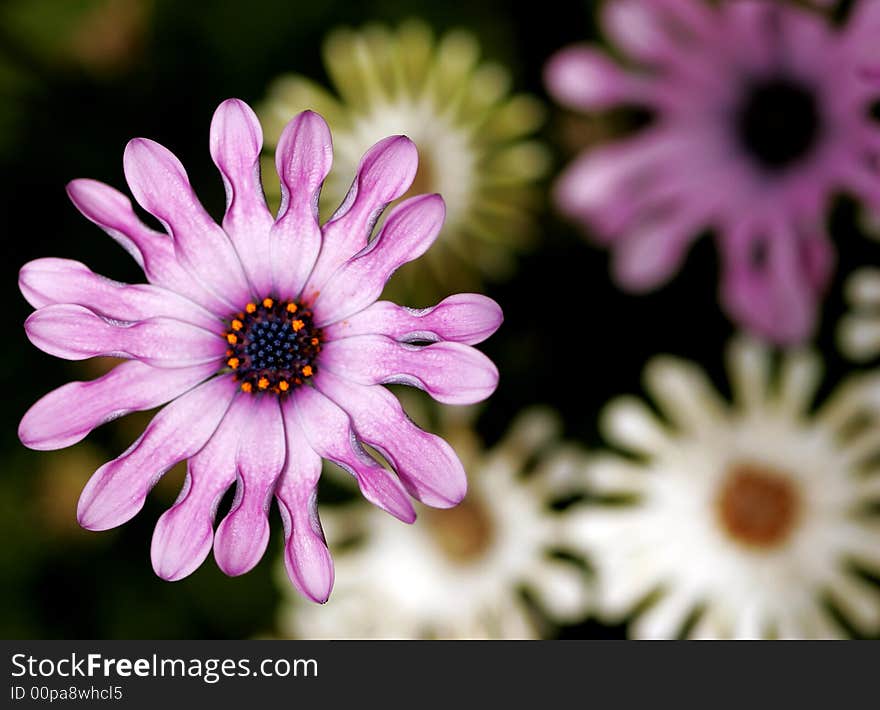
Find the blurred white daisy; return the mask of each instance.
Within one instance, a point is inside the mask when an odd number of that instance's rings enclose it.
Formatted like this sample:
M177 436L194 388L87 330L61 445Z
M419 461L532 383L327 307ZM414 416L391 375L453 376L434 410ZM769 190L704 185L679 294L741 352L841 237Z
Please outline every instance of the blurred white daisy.
M570 517L569 539L576 536L596 573L596 605L603 620L617 622L631 615L630 636L641 638L696 637L727 638L803 638L844 636L849 628L863 634L880 633L880 591L855 570L880 575L880 518L869 507L880 502L880 433L876 408L880 400L880 381L863 376L848 380L813 414L809 409L822 375L819 358L806 351L788 352L775 373L771 353L755 343L738 339L728 350L728 366L734 398L732 406L722 399L696 365L660 356L646 367L645 386L662 415L663 421L637 398L619 398L606 407L602 423L604 436L627 455L599 454L585 470L588 491L611 499L586 504Z
M344 505L335 510L322 509L322 520L329 543L335 550L337 581L333 596L325 606L308 605L289 593L280 616L281 634L301 638L497 638L501 639L536 638L552 631L547 621L566 623L582 619L586 614L588 598L586 571L570 559L551 554L571 549L561 524L566 514L550 507L559 483L572 479L574 468L583 465L582 455L558 441L558 421L546 410L531 410L517 418L504 440L489 451L482 451L465 428L445 433L461 456L469 475L470 490L464 501L455 508L442 511L419 507L423 525L412 528L397 523L387 515L375 515L368 506ZM525 590L534 603L527 602L521 590Z
M856 361L867 361L880 354L880 269L871 267L863 267L854 272L848 279L845 286L845 296L850 306L850 310L840 321L838 332L839 345L844 354Z
M515 250L524 246L534 231L533 209L540 195L534 183L546 174L550 160L546 147L532 139L543 120L544 108L534 97L510 93L510 73L500 65L481 61L478 40L469 31L452 31L435 40L431 30L422 22L411 20L394 29L374 24L360 30L340 29L330 34L323 45L325 65L338 97L302 75L284 75L273 83L260 112L265 129L267 149L272 149L284 125L297 113L309 107L322 114L334 131L334 164L321 197L335 207L350 190L350 178L365 150L387 135L405 134L417 144L420 167L410 193L441 193L447 205L446 223L435 246L418 267L405 266L389 286L427 297L441 295L454 285L474 287L478 276L501 279L513 271Z

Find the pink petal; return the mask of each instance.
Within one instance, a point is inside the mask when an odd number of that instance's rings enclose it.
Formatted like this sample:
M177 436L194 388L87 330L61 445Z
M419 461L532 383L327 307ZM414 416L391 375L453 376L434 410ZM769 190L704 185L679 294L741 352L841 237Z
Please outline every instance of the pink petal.
M880 5L875 2L862 2L857 3L852 9L844 30L846 34L846 46L856 55L858 76L866 80L869 89L873 92L880 81L880 46L877 41L878 33L880 29Z
M305 291L309 293L318 292L337 268L367 245L377 220L387 205L404 195L411 185L418 169L418 152L413 142L405 136L391 136L380 141L370 148L360 161L355 179L343 203L323 228L323 243L319 257Z
M211 550L214 538L213 523L217 507L223 495L235 481L237 472L236 459L240 438L251 410L249 397L239 395L232 402L222 421L206 445L188 461L188 470L184 485L175 504L162 515L157 522L151 543L151 556L153 567L157 575L170 582L185 578L201 565Z
M805 261L799 238L787 225L777 224L773 226L745 223L723 233L721 240L724 253L724 272L721 287L722 300L732 319L743 324L750 331L774 343L782 345L796 345L810 337L816 327L818 294L812 282L811 272L816 268ZM763 263L756 263L754 255L760 244L764 249Z
M710 9L693 0L652 0L648 2L641 0L615 0L602 5L602 25L612 41L632 58L647 64L666 61L674 61L687 56L687 46L714 39L717 20Z
M139 204L163 223L174 241L175 255L184 267L199 280L204 287L235 310L249 300L251 293L240 261L228 237L205 210L194 193L183 165L167 148L151 140L138 138L128 142L124 154L124 171L131 190Z
M323 371L316 381L318 388L349 414L358 438L378 450L391 464L410 494L427 505L440 508L452 507L463 499L467 490L467 480L462 464L449 444L441 438L420 429L408 417L395 396L384 387L355 385Z
M693 210L681 208L672 210L665 216L640 225L615 244L613 268L615 278L623 287L632 291L642 292L654 289L662 285L678 272L691 245L700 235L705 225L701 215Z
M247 274L257 293L265 295L272 292L272 276L269 258L269 234L273 221L266 202L260 177L260 155L263 144L263 136L260 124L253 110L244 102L237 99L229 99L220 104L213 117L210 135L210 148L212 157L222 176L226 192L226 211L222 226L235 246Z
M693 177L692 172L681 167L682 155L692 155L693 138L687 131L673 130L659 125L639 131L624 139L584 152L563 172L554 189L557 204L566 215L585 224L602 243L609 243L619 238L671 200L691 200L695 190L706 192L706 199L700 201L700 206L711 205L719 194L724 194L717 180L708 184ZM706 172L708 168L700 161L690 167ZM694 159L703 160L705 155Z
M228 575L237 576L248 572L258 563L265 551L269 538L268 512L276 482L284 465L286 452L284 431L279 402L275 396L249 397L249 413L242 431L236 459L238 477L235 500L230 511L217 528L214 543L214 555L219 567Z
M99 468L86 485L79 499L78 514L80 525L91 530L105 530L122 524L135 515L142 507L147 493L161 476L177 463L194 455L205 445L217 428L238 388L230 377L218 377L195 388L168 405L155 416L142 435L123 455Z
M402 342L427 341L453 341L471 345L484 341L499 328L503 320L501 308L492 299L476 294L456 294L445 299L436 306L420 310L402 307L387 301L377 302L360 312L325 328L324 332L327 341L364 334L381 334Z
M300 387L292 398L299 424L310 446L315 453L343 468L355 477L362 493L366 499L404 522L410 523L415 520L416 514L406 492L398 479L369 456L357 442L349 416L335 404L312 387Z
M545 68L544 79L549 92L561 103L572 108L590 111L606 109L624 103L637 103L644 104L650 100L647 82L622 69L617 63L611 60L603 50L590 46L571 46L561 50L552 57Z
M334 580L334 567L319 520L317 504L317 485L322 469L321 457L311 448L299 423L290 397L282 405L286 438L287 460L275 492L284 524L285 536L285 549L284 562L288 577L301 594L318 603L326 602L331 592Z
M617 236L635 213L634 196L669 180L670 165L677 165L683 148L680 136L663 135L656 129L649 129L637 133L630 137L583 153L564 169L554 187L554 200L564 215L598 231L597 237L606 242Z
M94 273L85 265L77 261L55 258L42 258L30 262L20 269L19 285L23 294L30 304L36 308L57 304L71 304L80 305L112 320L136 321L158 316L166 316L219 332L222 328L222 322L214 315L192 301L164 288L145 284L130 285L114 281Z
M90 382L70 382L44 396L33 405L24 416L19 426L19 438L25 446L38 450L51 450L63 448L79 442L93 429L107 422L132 412L153 409L177 397L204 380L217 370L213 363L181 369L158 369L135 361L120 364L104 376Z
M173 260L173 245L168 237L149 228L138 219L133 210L129 199L119 191L101 182L89 179L76 179L67 184L67 193L72 202L85 217L102 228L128 252L143 269L147 270L154 259L162 263Z
M421 347L400 343L381 335L364 335L328 342L320 355L320 366L346 379L363 385L386 384L404 384L424 389L436 400L448 404L472 404L486 399L497 388L498 372L491 360L474 348L460 343L442 342Z
M440 195L425 195L411 198L397 205L388 216L378 236L362 251L343 264L329 280L314 302L314 307L319 326L330 324L356 313L374 302L380 295L388 278L400 266L419 257L426 252L436 238L443 223L445 215L445 206ZM305 296L307 302L313 294L307 292Z
M131 323L109 320L82 306L65 304L47 306L36 311L26 320L25 327L28 337L35 346L54 356L71 360L81 360L93 357L107 356L137 359L155 367L179 368L193 366L212 361L216 362L223 357L226 347L225 341L215 334L196 326L166 317L157 317Z
M768 3L764 0L740 0L723 4L718 8L722 14L721 24L729 40L735 43L733 49L739 62L744 64L747 69L760 72L774 71L779 65L779 58L785 55L787 63L792 60L785 46L785 31L795 13L801 13L790 6L786 8L784 3Z
M866 51L877 50L877 33L880 29L880 6L876 2L862 1L855 4L851 11L845 28L845 32L848 38L848 43L855 43L859 50ZM827 0L827 5L833 0ZM865 47L859 47L863 42Z
M801 247L804 272L811 288L818 294L825 293L831 281L836 265L836 254L834 246L826 233L820 230L804 235Z
M86 179L77 179L68 184L67 193L73 203L85 217L100 227L129 252L144 271L149 281L184 295L208 308L225 305L198 283L177 261L172 240L167 235L151 230L138 219L133 210L130 200L120 192L109 186L97 181Z
M322 185L331 168L333 153L329 128L321 116L311 111L304 111L290 121L281 134L275 155L276 168L281 181L282 199L278 215L269 237L271 261L273 271L274 293L281 298L294 298L298 297L314 265L321 247L321 232L319 222L318 202Z

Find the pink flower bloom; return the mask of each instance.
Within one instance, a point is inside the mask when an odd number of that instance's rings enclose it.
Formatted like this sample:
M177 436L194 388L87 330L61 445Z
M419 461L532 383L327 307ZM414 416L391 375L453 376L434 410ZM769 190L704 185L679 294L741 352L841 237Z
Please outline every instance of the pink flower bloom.
M176 463L188 459L188 473L178 501L158 521L151 546L154 570L163 578L176 581L196 570L212 548L219 567L229 575L243 574L258 564L269 538L268 510L274 495L285 523L285 563L292 583L315 602L328 599L335 573L317 515L316 487L324 458L350 471L367 499L407 523L416 519L409 495L432 507L454 507L466 493L466 473L447 442L414 426L384 383L401 383L422 388L441 403L468 404L487 398L497 386L498 372L490 360L471 346L493 334L503 317L494 301L475 294L455 295L432 308L417 311L378 300L387 279L399 267L425 253L444 221L444 202L437 194L412 197L393 208L373 241L370 232L385 207L408 191L418 166L417 149L401 135L378 142L362 159L350 192L334 215L323 226L318 222L317 198L332 161L332 139L324 119L310 111L296 116L283 132L275 155L283 199L276 219L268 212L258 172L263 133L251 108L239 100L228 100L218 107L211 126L210 151L226 186L227 208L221 229L197 200L181 162L163 146L145 139L132 139L124 153L125 176L137 202L163 224L168 234L155 232L138 220L127 197L111 187L88 179L71 181L67 192L78 209L130 252L151 283L128 286L96 275L80 262L47 257L22 267L20 289L36 310L24 324L31 342L47 353L72 360L108 355L130 359L95 381L70 383L44 396L23 417L18 436L30 448L45 450L73 445L102 423L131 412L166 405L126 453L98 469L79 500L78 519L85 528L101 531L124 523L139 511L151 486ZM221 496L235 483L237 492L230 511L213 532L214 515ZM391 473L367 454L361 442L378 449L395 470Z
M880 197L877 161L880 156L880 129L867 112L875 90L858 69L876 45L880 2L860 2L846 27L836 30L823 15L773 0L728 0L715 7L701 0L616 0L605 3L602 20L605 31L632 65L617 64L601 47L584 45L563 49L548 62L545 79L550 92L565 105L588 112L623 105L647 106L654 117L648 127L623 140L587 152L568 167L555 187L556 202L567 216L583 224L613 250L613 271L620 284L632 290L650 290L677 273L692 242L706 228L714 229L724 267L720 286L723 305L735 321L761 336L780 343L800 342L815 329L817 304L833 270L835 254L824 225L831 195L839 189L876 203Z

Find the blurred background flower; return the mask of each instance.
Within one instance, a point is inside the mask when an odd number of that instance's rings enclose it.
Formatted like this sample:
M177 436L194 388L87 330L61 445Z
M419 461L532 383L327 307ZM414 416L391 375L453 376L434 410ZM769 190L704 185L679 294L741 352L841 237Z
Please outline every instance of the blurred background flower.
M372 24L359 30L335 29L323 44L324 63L336 93L332 93L310 78L294 73L274 80L262 109L268 146L273 146L290 115L312 107L326 117L334 134L334 165L321 198L332 209L344 199L359 158L372 144L389 135L405 134L415 142L419 151L419 169L410 194L441 193L446 201L447 217L441 236L421 264L406 265L395 277L390 293L402 292L429 302L456 290L456 285L474 289L482 276L497 279L509 276L515 267L514 253L535 236L534 212L540 193L534 184L548 172L549 152L533 135L543 122L544 108L534 97L511 93L512 80L508 69L497 63L481 60L479 43L473 32L453 29L436 39L431 28L422 21L408 20L395 27Z
M728 370L734 397L732 407L717 394L697 365L658 356L645 369L645 386L662 415L661 420L638 398L620 398L610 403L603 413L603 433L623 454L596 454L583 476L588 492L606 501L578 507L566 539L577 539L596 571L596 604L602 617L616 621L632 613L632 638L675 638L681 634L704 638L835 638L851 633L872 635L880 631L880 591L859 574L880 572L880 478L878 429L880 381L876 375L844 382L813 415L809 409L821 377L821 358L808 351L788 351L776 370L770 352L752 341L736 340L728 349Z
M863 17L874 3L861 3L845 26L834 28L825 16L789 3L748 0L710 4L702 0L616 0L602 4L603 31L625 60L620 62L597 44L580 44L561 50L547 63L547 88L562 104L581 111L599 111L622 106L642 106L650 116L647 126L622 139L583 153L564 172L554 187L557 205L566 216L584 225L597 240L613 249L613 273L619 285L635 291L652 290L678 273L693 241L709 228L715 231L721 258L720 299L729 316L740 325L775 343L800 343L815 332L819 309L834 268L834 251L824 224L832 195L844 190L872 204L880 203L880 129L869 113L871 102L880 98L880 87L866 80L858 69L877 42L873 25Z
M308 606L290 593L279 618L281 634L298 638L454 638L505 639L538 638L554 633L553 623L572 623L585 618L589 597L585 569L570 557L573 541L563 532L566 513L552 507L583 464L581 453L559 441L559 422L548 409L533 409L519 415L502 441L486 451L464 421L446 415L439 433L452 443L469 473L469 490L464 502L449 510L434 510L419 506L420 524L407 530L388 516L352 503L321 512L331 549L343 548L335 557L337 574L335 592L325 607Z

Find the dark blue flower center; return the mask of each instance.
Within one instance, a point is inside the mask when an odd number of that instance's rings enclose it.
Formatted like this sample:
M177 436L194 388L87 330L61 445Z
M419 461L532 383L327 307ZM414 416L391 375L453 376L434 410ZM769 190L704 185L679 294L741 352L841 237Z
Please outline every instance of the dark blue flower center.
M817 141L821 128L821 117L815 91L797 81L786 78L774 78L753 83L748 86L736 119L738 136L744 148L765 170L776 171L789 168L808 154Z
M316 374L316 360L321 349L322 331L314 325L312 310L294 301L281 301L268 297L259 303L249 303L243 311L230 318L224 336L229 345L226 355L226 363L245 392L272 392L283 395L302 385Z

